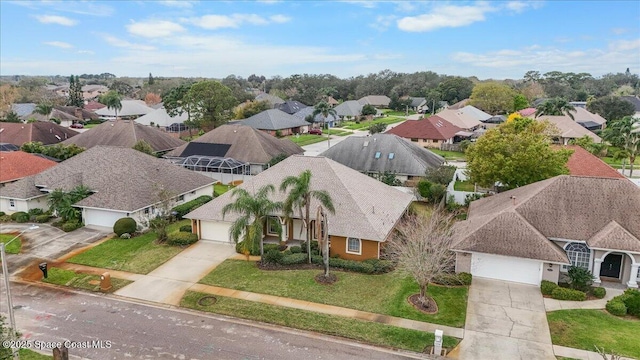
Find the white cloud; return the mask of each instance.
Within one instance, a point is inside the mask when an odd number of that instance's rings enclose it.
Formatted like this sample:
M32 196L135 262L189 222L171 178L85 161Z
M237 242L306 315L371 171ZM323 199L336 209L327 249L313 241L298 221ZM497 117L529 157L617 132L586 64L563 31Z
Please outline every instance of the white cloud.
M453 5L437 6L429 13L416 16L405 17L397 21L399 30L411 32L423 32L432 31L441 28L452 28L466 26L476 22L484 21L486 13L498 10L484 2L479 2L474 5L464 6Z
M128 32L134 35L150 38L171 36L186 30L180 25L171 21L161 20L148 20L146 21L134 22L131 24L126 25Z
M613 33L616 35L621 35L627 32L628 32L629 29L625 28L621 28L619 27L617 28L612 28L611 31Z
M376 19L369 26L380 31L384 31L388 29L394 22L397 18L397 16L393 15L380 15L376 17Z
M74 47L74 46L68 43L59 41L50 41L48 42L43 42L43 44L64 49L69 49Z
M284 15L273 15L268 18L266 18L256 14L234 14L230 15L205 15L200 17L190 18L184 18L180 20L184 23L188 23L205 29L212 30L223 28L237 28L244 24L259 25L267 25L271 23L284 23L289 21L292 19Z
M157 2L160 4L168 7L181 8L192 8L194 4L194 2L193 1L181 0L164 0Z
M369 9L376 8L377 5L375 1L367 0L343 0L339 2L341 2L361 6Z
M148 45L137 44L131 43L125 40L109 35L104 34L102 36L107 43L113 46L118 47L135 50L146 51L150 51L155 50L155 47Z
M54 0L47 0L45 1L13 1L12 4L17 5L36 10L43 9L48 9L60 12L66 12L70 13L94 16L110 16L115 12L113 8L107 5L96 2L82 1L76 1L66 0L62 1Z
M512 11L516 13L521 13L528 9L539 9L545 4L541 1L535 1L529 0L527 1L510 1L505 4L505 8Z
M282 0L257 0L256 2L268 5L271 5L276 4L282 2Z
M34 17L40 22L46 24L54 24L66 26L73 26L77 24L77 21L74 20L66 17L54 15L38 15Z
M639 49L640 47L640 39L637 39L633 40L619 40L611 42L609 47L611 51L626 51L630 50Z
M274 23L285 23L291 21L291 18L287 16L279 14L278 15L274 15L269 17L270 20Z

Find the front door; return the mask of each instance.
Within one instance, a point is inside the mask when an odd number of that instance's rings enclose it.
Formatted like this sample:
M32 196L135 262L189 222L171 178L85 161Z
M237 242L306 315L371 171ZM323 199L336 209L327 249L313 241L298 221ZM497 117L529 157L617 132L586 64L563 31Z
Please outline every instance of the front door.
M620 278L620 273L623 254L608 254L605 258L601 265L600 277L601 276L615 278Z

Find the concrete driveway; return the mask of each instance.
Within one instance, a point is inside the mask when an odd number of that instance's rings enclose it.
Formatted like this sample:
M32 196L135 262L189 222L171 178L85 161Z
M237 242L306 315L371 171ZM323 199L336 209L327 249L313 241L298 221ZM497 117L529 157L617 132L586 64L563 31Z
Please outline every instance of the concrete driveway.
M470 288L464 338L459 347L459 359L469 360L500 359L555 359L545 309L543 298L538 287L534 286L503 281L474 278Z

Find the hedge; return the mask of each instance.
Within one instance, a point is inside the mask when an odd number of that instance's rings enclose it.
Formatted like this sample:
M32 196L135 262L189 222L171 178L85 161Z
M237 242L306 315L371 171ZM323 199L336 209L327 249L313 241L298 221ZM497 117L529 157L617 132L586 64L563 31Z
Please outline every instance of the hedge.
M640 291L635 289L627 289L621 297L627 309L627 313L636 317L640 317Z
M70 232L75 230L81 227L82 225L81 223L74 221L72 222L67 222L62 225L61 229L66 232Z
M192 226L190 225L184 225L179 228L180 233L181 232L186 232L191 233L192 231Z
M283 256L279 263L281 265L293 265L306 263L308 258L307 254L301 253L293 253L295 254L287 255Z
M45 223L49 221L49 215L44 214L42 215L38 215L35 217L35 221L39 223Z
M541 287L541 293L544 295L552 295L552 293L555 289L559 287L556 283L550 281L544 280L543 281L542 279L540 289Z
M31 216L36 216L44 214L44 211L42 209L38 208L33 208L28 211L28 214Z
M208 195L204 195L195 199L182 204L175 207L171 210L176 212L176 217L181 220L183 216L200 206L212 200L214 198Z
M176 232L168 235L167 240L167 244L175 246L183 246L190 245L198 241L198 237L197 234L190 233L184 232Z
M262 262L268 264L279 264L282 259L283 259L285 255L281 252L276 249L272 249L270 250L265 252Z
M611 314L617 316L625 316L627 313L627 309L625 305L622 301L619 300L614 298L615 299L609 300L606 304L606 310Z
M566 288L558 287L552 291L551 296L553 299L562 300L583 301L586 300L586 295L584 292L577 290Z
M605 297L606 295L606 289L602 287L594 287L596 288L592 288L592 293L596 298L601 299Z
M119 237L125 233L134 234L137 228L137 222L132 218L128 217L124 217L119 219L114 223L113 230L115 234Z
M19 211L21 212L16 212L12 214L11 215L11 220L15 221L19 223L23 223L29 221L30 216L25 212Z

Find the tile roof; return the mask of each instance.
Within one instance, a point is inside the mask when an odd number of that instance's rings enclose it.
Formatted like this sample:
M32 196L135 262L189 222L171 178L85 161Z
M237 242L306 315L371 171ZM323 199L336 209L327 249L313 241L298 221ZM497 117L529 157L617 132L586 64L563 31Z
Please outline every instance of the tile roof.
M470 206L467 220L457 223L455 229L456 243L453 250L468 251L482 248L491 253L508 256L516 256L555 262L562 262L555 254L562 250L551 242L541 243L538 250L531 248L525 254L516 248L521 246L529 248L528 239L538 242L539 236L532 232L531 227L548 239L564 239L580 241L588 241L614 221L634 238L640 240L640 188L626 179L603 178L562 175L501 193L472 202ZM492 224L490 232L482 232L488 224ZM512 221L503 221L516 218L524 220Z
M596 156L590 153L581 147L576 145L563 146L574 151L566 164L570 175L615 178L625 178L623 175L600 159Z
M208 132L196 139L195 142L213 144L230 144L231 146L226 153L225 156L241 161L256 164L266 164L274 157L284 153L288 155L301 154L305 151L300 147L288 139L279 139L263 132L248 126L240 125L230 125L226 124ZM184 144L165 155L167 157L183 157L183 153L188 144Z
M401 175L418 176L424 176L426 170L440 166L444 163L444 159L430 151L392 134L375 134L371 136L358 137L350 136L319 155L324 156L340 163L352 169L362 172L382 173L387 171Z
M12 197L23 199L36 194L43 194L36 186L50 190L59 188L68 191L81 184L90 188L94 193L76 204L76 206L108 209L132 212L158 202L158 188L164 188L176 196L213 184L213 179L170 163L166 160L157 158L129 148L100 146L96 146L36 175L31 176L10 184L0 189L0 197Z
M53 122L48 122L37 121L30 123L16 123L0 122L0 143L10 143L19 146L27 142L36 141L41 142L46 145L55 144L78 135L78 132L72 130L61 126Z
M57 164L56 162L28 153L20 151L12 151L10 152L0 152L0 183L16 180L39 173Z
M401 137L409 139L411 138L437 140L448 140L454 137L456 133L463 130L445 120L438 115L433 115L428 118L419 120L408 120L384 133L397 135Z
M329 235L348 236L377 241L385 241L413 199L412 194L406 194L370 177L327 158L294 155L243 183L240 187L251 192L267 184L273 184L277 189L285 177L298 176L305 170L312 170L311 190L326 190L332 198L336 213L328 215L329 221ZM223 219L221 209L233 200L230 191L186 215L187 218L220 221L234 221L237 217L233 214L229 214ZM271 198L275 201L284 201L286 193L277 191ZM312 199L311 208L315 212L319 203Z
M156 128L139 124L132 120L118 120L116 121L107 121L63 142L65 144L74 144L86 148L91 148L98 145L113 146L117 146L130 148L134 146L138 140L143 140L149 144L155 152L168 151L186 143L182 140L174 137Z
M300 119L277 109L269 109L252 116L244 120L240 121L240 123L260 130L269 130L273 131L278 130L294 128L309 125L309 123L302 119Z

